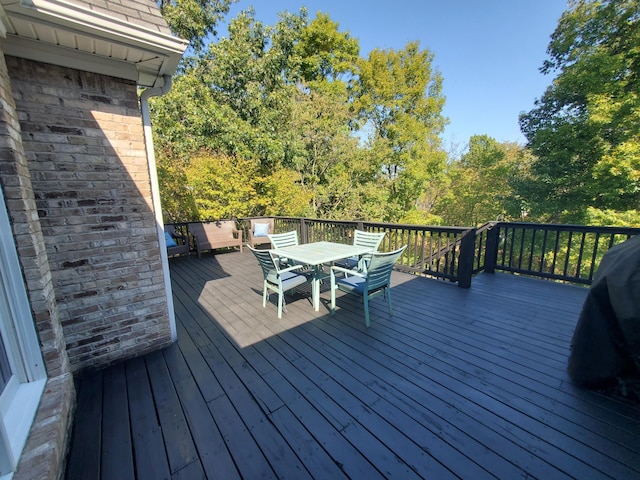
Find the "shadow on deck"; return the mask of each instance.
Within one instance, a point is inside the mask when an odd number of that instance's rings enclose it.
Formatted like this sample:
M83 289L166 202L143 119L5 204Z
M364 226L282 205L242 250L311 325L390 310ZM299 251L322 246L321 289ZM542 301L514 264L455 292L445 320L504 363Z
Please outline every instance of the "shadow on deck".
M640 410L639 406L573 387L565 373L571 336L586 294L586 289L507 275L479 275L469 288L394 272L394 316L389 319L383 298L372 301L372 327L365 329L361 304L353 297L339 297L336 316L328 316L328 292L323 293L320 312L312 311L309 295L300 294L288 298L288 312L278 321L274 301L263 310L261 303L261 274L255 258L248 252L204 256L203 260L172 260L171 268L179 341L169 348L80 378L77 413L67 471L67 479L327 478L466 478L553 478L640 478Z

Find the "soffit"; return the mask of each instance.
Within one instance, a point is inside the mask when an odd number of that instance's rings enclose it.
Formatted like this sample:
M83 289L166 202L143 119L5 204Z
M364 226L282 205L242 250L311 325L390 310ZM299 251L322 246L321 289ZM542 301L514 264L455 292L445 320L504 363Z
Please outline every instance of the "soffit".
M153 17L155 23L140 21L135 23L124 15L116 16L91 8L90 4L84 2L60 0L0 0L0 19L6 35L3 45L5 54L133 80L143 87L158 87L164 84L163 76L173 74L187 45L186 41L173 36Z

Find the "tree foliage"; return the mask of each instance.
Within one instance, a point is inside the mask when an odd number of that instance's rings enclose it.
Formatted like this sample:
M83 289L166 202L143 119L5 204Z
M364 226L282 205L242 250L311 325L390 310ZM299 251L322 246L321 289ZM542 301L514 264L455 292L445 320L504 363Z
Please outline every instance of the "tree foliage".
M282 13L275 26L266 26L256 20L251 8L230 21L228 37L211 44L183 68L170 93L151 102L163 199L172 216L185 215L202 219L253 215L295 213L327 218L398 219L407 211L416 209L429 179L438 175L445 158L438 141L446 120L441 115L444 99L441 94L441 77L431 68L432 55L412 42L402 51L375 51L368 61L359 58L359 43L322 12L310 21L304 8L298 14ZM375 125L375 134L364 144L358 128L366 122ZM384 118L376 114L385 110Z
M298 61L298 71L299 79L305 83L316 82L334 82L342 79L346 75L352 74L359 57L359 42L347 32L340 32L338 23L332 21L328 14L319 12L314 20L310 22L308 26L302 30L299 41L296 45L293 54Z
M205 38L209 35L215 36L217 33L215 28L218 23L223 20L229 9L230 5L238 0L156 0L157 5L172 32L183 39L188 40L191 48L197 51L201 50L205 44Z
M303 186L295 183L294 172L280 169L264 174L256 163L249 159L202 151L192 158L185 170L186 189L191 197L197 213L196 219L223 219L250 216L257 208L266 214L303 215L307 213L305 206L308 195Z
M541 68L544 73L557 73L553 82L532 110L520 117L521 127L536 158L531 167L531 176L521 184L520 194L529 200L532 216L557 221L583 221L587 208L622 210L637 209L640 195L640 12L638 0L619 0L603 1L579 0L570 2L570 8L562 16L548 46L549 58Z
M369 139L373 161L381 167L381 172L385 177L388 190L388 202L385 220L397 221L407 212L417 209L417 203L429 180L442 172L446 158L441 146L440 136L447 121L442 114L444 104L441 75L432 68L433 55L427 50L420 50L418 42L410 42L400 51L374 49L366 60L360 61L357 81L354 88L356 99L354 103L362 123L370 127L371 133Z
M520 220L523 205L516 198L512 188L513 181L522 176L522 171L527 169L530 159L526 150L514 143L500 143L485 134L471 137L468 150L458 159L453 161L448 165L447 174L450 184L446 195L439 199L434 211L447 220L447 224L463 226L475 226L493 220Z
M520 116L520 124L529 144L501 143L486 135L472 135L465 153L447 155L440 140L448 120L444 116L443 78L434 65L434 54L410 41L401 49L375 49L362 58L358 41L323 12L310 19L305 8L296 13L282 12L274 26L258 22L251 7L228 21L228 36L214 41L217 26L234 0L157 0L173 32L190 40L192 49L182 64L169 94L150 100L163 210L172 221L217 219L261 215L311 216L321 218L431 224L476 225L498 218L518 220L637 224L640 195L640 47L639 0L574 0L561 18L548 47L549 57L540 70L556 77L531 111Z

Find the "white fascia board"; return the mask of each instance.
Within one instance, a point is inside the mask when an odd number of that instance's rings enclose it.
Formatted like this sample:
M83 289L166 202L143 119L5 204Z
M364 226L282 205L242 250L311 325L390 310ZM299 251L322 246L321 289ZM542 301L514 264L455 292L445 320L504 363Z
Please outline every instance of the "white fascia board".
M129 23L125 20L103 14L63 0L23 0L18 3L4 4L5 11L8 16L19 15L24 18L55 27L63 27L67 31L80 33L91 36L96 36L122 44L162 55L182 54L188 45L188 41L145 27Z
M133 81L138 81L139 75L136 65L119 60L102 57L74 50L48 44L35 40L19 37L9 34L3 42L4 54L12 56L72 68L79 70L121 78Z
M92 37L109 43L139 50L161 59L161 64L158 70L150 69L143 64L135 64L124 61L80 51L22 37L7 34L7 49L5 53L30 59L134 80L142 87L162 87L164 75L173 75L188 44L186 40L145 27L131 24L124 20L116 18L61 0L0 0L0 14L6 18L17 18L55 29L87 37ZM136 75L130 73L137 69Z

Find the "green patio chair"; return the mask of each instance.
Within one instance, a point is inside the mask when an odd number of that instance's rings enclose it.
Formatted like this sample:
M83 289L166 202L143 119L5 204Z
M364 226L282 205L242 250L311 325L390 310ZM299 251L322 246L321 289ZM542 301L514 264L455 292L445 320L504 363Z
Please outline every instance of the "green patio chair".
M298 233L295 229L288 232L276 234L268 234L268 237L274 249L282 248L286 247L299 245ZM309 266L300 264L289 259L283 256L278 256L278 260L280 267L283 267L295 265L299 265L306 270L310 270Z
M333 265L330 270L331 294L331 314L335 315L336 297L336 289L351 294L355 294L363 297L365 318L365 326L370 327L369 300L381 295L386 297L390 317L392 313L392 307L390 289L391 272L395 263L406 249L406 245L396 251L385 253L372 253L367 272L361 270L357 271ZM348 277L337 278L336 273L349 273Z
M299 243L297 230L293 230L288 232L276 234L270 232L267 236L271 242L274 249L298 245Z
M263 308L266 308L267 300L271 291L278 293L278 319L282 318L282 310L286 311L284 296L285 292L293 289L309 281L309 277L303 274L294 272L301 269L302 265L295 265L281 270L278 264L273 257L270 251L266 250L256 250L248 244L245 245L253 252L259 263L263 273Z
M369 247L372 253L377 251L385 235L385 232L369 232L356 229L354 233L353 245L360 246ZM347 269L351 270L360 268L361 270L366 271L370 259L370 255L365 255L360 258L358 257L351 257L335 262L335 265Z

